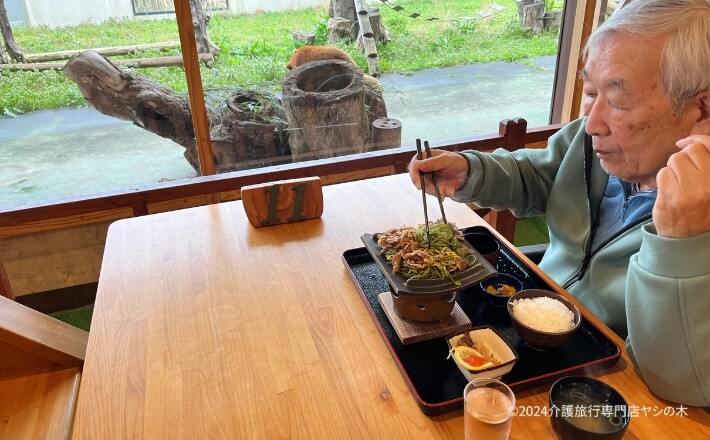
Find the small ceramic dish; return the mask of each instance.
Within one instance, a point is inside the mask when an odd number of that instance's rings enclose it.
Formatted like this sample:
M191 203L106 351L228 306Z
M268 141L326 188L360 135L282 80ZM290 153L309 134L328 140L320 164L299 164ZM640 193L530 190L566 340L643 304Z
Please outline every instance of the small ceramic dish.
M511 371L518 358L517 354L511 345L491 326L480 326L459 334L453 335L447 338L450 356L461 372L469 381L478 378L485 378L498 379ZM466 364L465 359L475 359L475 365ZM465 341L468 335L468 342ZM490 362L491 358L495 362Z
M500 248L500 244L493 236L483 233L468 233L463 236L466 241L475 249L494 267L496 267L499 258Z
M501 307L505 307L510 297L516 293L524 289L523 283L517 278L509 274L499 273L499 274L485 280L479 285L489 303Z

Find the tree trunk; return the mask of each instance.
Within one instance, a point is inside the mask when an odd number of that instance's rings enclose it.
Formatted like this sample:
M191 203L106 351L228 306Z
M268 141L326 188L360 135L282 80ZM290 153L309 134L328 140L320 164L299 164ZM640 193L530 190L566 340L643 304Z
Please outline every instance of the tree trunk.
M523 7L524 23L524 27L533 31L533 33L538 33L543 31L543 18L545 11L545 6L543 2L538 0L535 0L535 2L531 4L527 5Z
M358 68L349 62L337 60L326 60L307 63L290 71L282 82L283 95L282 99L290 129L290 144L294 160L305 160L338 156L366 151L370 150L370 125L365 106L367 86L363 84L362 73Z
M7 53L11 59L17 62L25 62L24 55L15 40L4 3L4 0L0 0L0 28ZM0 62L3 62L2 52L0 49Z
M368 11L368 17L369 17L373 33L373 38L377 41L384 43L388 43L391 39L388 31L384 25L383 21L378 8L369 8Z
M217 53L220 49L211 40L208 33L208 27L209 17L204 12L200 0L190 0L190 4L197 49L198 54Z
M350 40L356 40L359 32L359 26L357 17L357 13L354 0L330 0L329 13L330 17L341 17L347 19L350 24Z
M354 0L330 0L329 13L330 17L340 17L347 18L351 22L357 22L357 15Z
M339 40L344 39L351 39L351 22L347 19L343 17L334 17L329 19L327 23L328 39L328 45L336 45Z
M525 25L525 6L538 2L535 0L515 0L517 7L518 14L520 22Z
M197 148L188 97L138 75L124 72L107 59L91 51L86 51L70 59L64 67L64 73L76 83L85 99L97 110L104 114L129 121L164 138L168 138L185 147L185 157L199 174ZM224 104L208 109L215 167L218 173L291 161L285 127L281 122L286 118L278 98L249 91L236 91L229 96Z

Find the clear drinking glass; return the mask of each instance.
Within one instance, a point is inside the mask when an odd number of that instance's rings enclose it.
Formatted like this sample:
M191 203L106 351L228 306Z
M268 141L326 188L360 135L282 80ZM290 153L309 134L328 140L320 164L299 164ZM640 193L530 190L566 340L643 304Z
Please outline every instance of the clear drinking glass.
M465 440L508 440L512 423L512 410L515 405L515 396L511 389L504 383L494 379L480 378L469 382L464 389L464 418Z

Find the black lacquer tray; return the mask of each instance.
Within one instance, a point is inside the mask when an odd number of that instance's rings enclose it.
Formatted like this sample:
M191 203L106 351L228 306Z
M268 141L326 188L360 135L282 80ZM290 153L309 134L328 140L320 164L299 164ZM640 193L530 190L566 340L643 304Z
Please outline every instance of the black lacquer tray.
M378 302L378 294L391 290L387 279L365 247L344 251L342 258L391 353L423 413L434 416L463 408L463 390L467 382L452 359L447 359L448 349L445 337L411 344L403 345ZM521 340L513 328L505 307L496 306L487 302L477 284L461 291L457 302L472 322L473 326L490 325L509 341L520 356L512 371L501 379L516 392L543 384L550 383L560 377L608 367L616 363L621 355L621 349L591 323L584 318L580 328L568 344L558 349L543 351L534 350ZM504 244L500 243L501 248L497 266L498 272L511 274L523 281L524 288L552 288L538 276ZM463 233L482 232L492 235L486 227L463 228Z

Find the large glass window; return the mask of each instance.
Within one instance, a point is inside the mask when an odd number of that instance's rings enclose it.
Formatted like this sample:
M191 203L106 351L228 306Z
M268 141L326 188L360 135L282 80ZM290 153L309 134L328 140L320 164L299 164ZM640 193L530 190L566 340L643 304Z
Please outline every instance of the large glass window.
M562 1L523 5L526 1L428 0L368 1L369 21L381 38L370 58L347 38L352 22L339 40L330 29L337 23L324 0L256 2L247 0L225 0L205 4L207 45L197 37L201 57L200 73L210 125L210 137L218 172L265 167L288 162L343 155L399 145L413 145L417 137L438 144L497 131L501 119L523 116L531 127L548 124L557 57L559 19L525 17L525 7L535 6L538 13L562 8ZM14 36L26 59L0 69L0 206L5 207L87 195L197 176L199 168L187 97L185 70L173 60L181 55L175 15L153 15L171 10L169 2L134 0L124 8L87 1L82 7L70 8L58 1L25 0L26 19L12 25ZM102 52L121 72L92 85L90 71L85 71L83 96L79 85L82 77L71 79L61 67L75 50L121 48L127 53ZM356 64L304 65L331 50L317 51L292 63L293 70L286 69L295 51L305 44L332 47ZM374 120L387 118L390 125L382 122L373 129ZM360 70L376 79L358 77ZM101 112L88 105L87 97ZM355 74L357 90L351 90Z
M184 149L172 139L159 136L138 126L127 117L131 111L130 97L115 101L115 115L106 115L89 106L77 84L62 69L70 58L87 49L92 49L110 59L121 71L142 77L184 94L186 90L185 76L181 65L179 36L175 17L156 20L134 18L129 2L125 10L110 9L94 2L80 2L79 6L61 1L45 2L25 0L28 13L23 24L12 25L13 36L25 59L13 60L5 53L7 63L0 71L0 179L0 207L8 207L119 190L163 181L187 178L198 175L183 156ZM110 87L124 87L127 83L115 71L96 82L91 94L108 100L123 93L118 89L111 92ZM153 68L128 67L125 63L132 59L147 63L161 59L173 65ZM86 67L80 80L89 82L92 76L101 71L101 64ZM77 63L77 76L82 71Z

